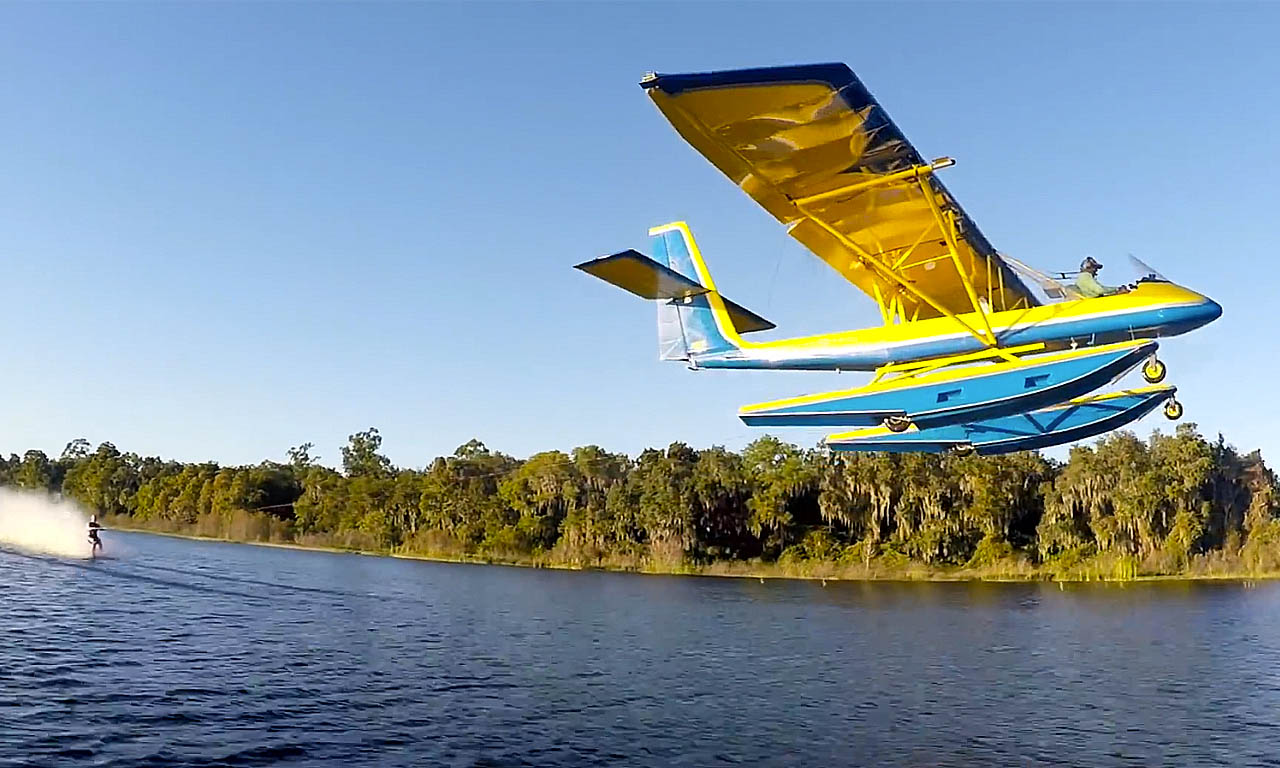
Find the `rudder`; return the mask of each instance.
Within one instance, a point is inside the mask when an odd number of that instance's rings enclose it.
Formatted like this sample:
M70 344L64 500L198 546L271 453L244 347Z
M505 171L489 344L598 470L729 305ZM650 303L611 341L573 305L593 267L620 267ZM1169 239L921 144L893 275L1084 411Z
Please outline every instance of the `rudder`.
M655 260L666 263L671 269L708 289L708 293L660 303L658 309L660 357L665 360L688 359L691 355L714 354L738 348L738 333L733 327L723 300L719 295L688 227L683 221L652 228L649 232L653 242Z

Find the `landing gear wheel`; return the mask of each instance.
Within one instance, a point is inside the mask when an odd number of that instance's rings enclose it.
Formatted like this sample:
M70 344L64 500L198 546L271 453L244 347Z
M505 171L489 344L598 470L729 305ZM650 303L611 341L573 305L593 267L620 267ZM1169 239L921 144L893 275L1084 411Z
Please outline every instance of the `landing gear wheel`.
M907 416L887 416L883 422L884 427L893 433L900 433L905 431L910 427L912 422Z
M1175 399L1170 398L1165 404L1163 411L1165 416L1170 420L1177 420L1181 418L1184 412L1183 406Z
M1157 384L1161 382L1165 379L1167 372L1166 364L1154 357L1150 357L1143 366L1142 370L1142 374L1145 380L1151 384Z
M965 457L974 454L976 448L971 444L960 444L955 446L951 449L953 454L959 457Z

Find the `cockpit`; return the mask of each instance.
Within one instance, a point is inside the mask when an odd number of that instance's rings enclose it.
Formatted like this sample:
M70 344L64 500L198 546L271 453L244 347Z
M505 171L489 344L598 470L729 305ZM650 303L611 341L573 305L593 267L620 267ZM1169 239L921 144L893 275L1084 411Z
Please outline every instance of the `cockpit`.
M1042 304L1049 304L1085 298L1076 287L1074 283L1080 271L1046 273L1005 254L999 254L1001 259L1027 283ZM1131 289L1142 283L1167 283L1171 282L1151 266L1136 257L1129 255L1127 269L1118 273L1130 280L1114 285L1123 285ZM1117 272L1108 272L1106 278L1100 278L1102 283L1111 284Z

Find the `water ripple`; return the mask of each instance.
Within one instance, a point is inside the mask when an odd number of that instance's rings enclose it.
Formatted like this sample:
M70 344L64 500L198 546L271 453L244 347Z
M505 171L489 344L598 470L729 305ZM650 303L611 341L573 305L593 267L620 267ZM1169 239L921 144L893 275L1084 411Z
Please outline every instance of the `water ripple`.
M275 764L401 766L959 766L1280 766L1279 584L1154 586L1057 588L1038 585L795 584L482 568L122 535L131 557L105 562L70 562L0 551L0 766L251 766Z

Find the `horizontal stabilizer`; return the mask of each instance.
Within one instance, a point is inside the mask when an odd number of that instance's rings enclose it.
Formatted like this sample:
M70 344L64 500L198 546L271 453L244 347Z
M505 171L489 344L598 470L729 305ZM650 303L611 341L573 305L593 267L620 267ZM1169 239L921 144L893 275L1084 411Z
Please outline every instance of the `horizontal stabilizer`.
M678 301L714 292L674 270L632 249L575 265L578 269L645 299ZM735 330L740 334L773 329L776 325L721 295L720 299L723 303Z
M645 299L681 299L708 293L708 289L660 263L632 249L575 265L576 268Z
M741 334L774 329L775 324L750 311L725 297L721 296L723 302L736 331Z
M1050 447L1089 438L1131 424L1175 396L1176 389L1166 384L1084 397L1054 407L987 420L922 430L913 428L901 433L894 433L883 427L833 435L826 438L825 445L833 451L942 453L950 451L971 451L985 456Z

